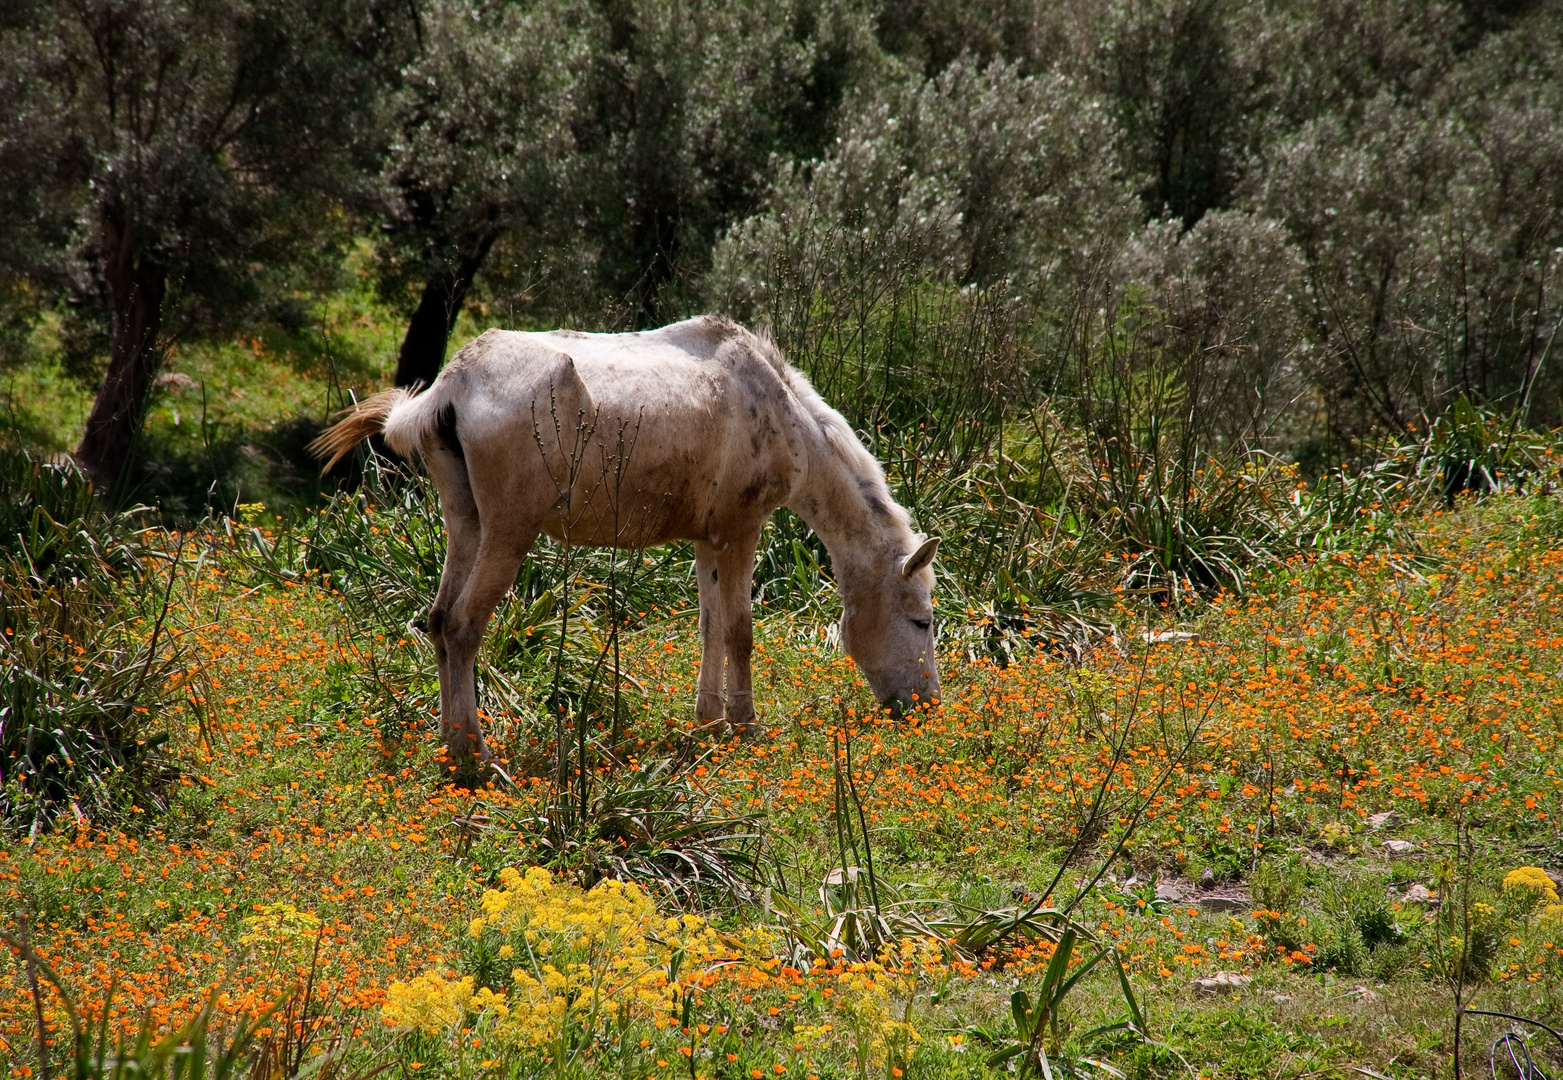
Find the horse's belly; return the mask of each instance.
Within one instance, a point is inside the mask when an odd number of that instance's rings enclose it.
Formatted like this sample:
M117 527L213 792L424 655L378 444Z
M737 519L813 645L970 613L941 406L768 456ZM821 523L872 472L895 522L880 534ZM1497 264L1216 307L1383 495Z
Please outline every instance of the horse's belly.
M651 476L619 478L609 474L578 485L568 500L561 498L544 517L542 530L557 541L589 546L643 548L677 540L705 538L711 516L708 499L700 499L702 485L692 475L654 472Z

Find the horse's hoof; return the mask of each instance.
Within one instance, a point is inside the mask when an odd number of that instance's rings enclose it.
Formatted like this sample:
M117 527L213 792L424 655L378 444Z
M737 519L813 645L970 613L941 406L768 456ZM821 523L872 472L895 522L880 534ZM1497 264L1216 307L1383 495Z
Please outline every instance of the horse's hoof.
M746 719L729 717L727 722L730 729L737 738L746 740L758 736L761 732L761 728L757 719L752 715Z

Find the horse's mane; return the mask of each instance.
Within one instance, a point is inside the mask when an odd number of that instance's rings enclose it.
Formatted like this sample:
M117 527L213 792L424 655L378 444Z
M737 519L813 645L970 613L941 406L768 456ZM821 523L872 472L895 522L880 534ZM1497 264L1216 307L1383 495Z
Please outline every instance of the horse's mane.
M869 494L864 485L887 507L894 521L907 531L911 531L910 514L891 497L882 466L864 445L842 415L826 403L804 373L786 362L768 327L754 334L758 352L783 376L794 396L814 423L825 447L854 482L853 486L863 495Z

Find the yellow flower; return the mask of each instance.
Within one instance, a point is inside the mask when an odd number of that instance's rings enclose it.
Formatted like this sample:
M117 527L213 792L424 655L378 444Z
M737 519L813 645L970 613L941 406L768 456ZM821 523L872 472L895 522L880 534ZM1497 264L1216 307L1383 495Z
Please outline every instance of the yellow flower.
M459 1022L474 1004L473 980L470 976L457 980L448 980L435 972L418 975L411 982L395 981L388 987L381 1013L382 1019L388 1026L415 1029L433 1035ZM482 993L487 995L491 1005L494 995L485 989Z
M247 932L238 939L240 944L276 946L295 943L318 930L320 926L319 920L312 914L300 911L291 903L282 902L257 906L258 914L244 919Z
M397 982L387 1000L387 1020L401 1026L450 1023L456 1006L468 1012L488 1012L498 1018L492 1032L499 1043L536 1046L552 1041L569 1025L588 1025L640 1015L660 1027L672 1021L685 990L708 969L752 952L751 963L771 959L769 931L760 931L728 946L707 921L697 916L660 917L651 898L636 885L606 879L588 891L554 878L543 868L501 870L498 888L483 893L480 915L468 925L469 935L497 941L500 958L512 961L510 994L502 1001L484 991L452 1004L439 986Z
M1558 904L1559 895L1555 884L1544 869L1532 866L1524 866L1511 871L1503 878L1502 887L1505 893L1518 892L1531 893L1534 903Z

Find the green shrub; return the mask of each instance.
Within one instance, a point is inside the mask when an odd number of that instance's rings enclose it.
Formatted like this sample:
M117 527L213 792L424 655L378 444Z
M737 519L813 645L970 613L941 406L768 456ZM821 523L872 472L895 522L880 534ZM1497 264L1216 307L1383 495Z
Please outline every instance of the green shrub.
M160 788L170 777L158 750L166 735L150 733L178 655L166 623L168 582L148 567L161 554L145 543L134 513L108 513L97 504L88 481L72 466L46 464L21 454L0 455L0 516L5 530L0 542L0 814L10 826L38 830L60 815L98 817L138 803L145 809L162 805Z

